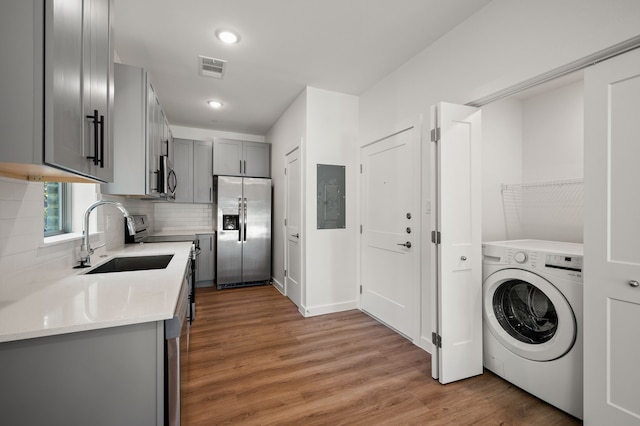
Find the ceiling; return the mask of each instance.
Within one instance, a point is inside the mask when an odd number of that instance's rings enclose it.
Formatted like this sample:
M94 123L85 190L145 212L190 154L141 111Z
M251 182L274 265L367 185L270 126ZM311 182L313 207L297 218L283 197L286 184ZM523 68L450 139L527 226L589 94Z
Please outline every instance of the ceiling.
M356 95L360 94L487 4L489 0L148 0L115 0L114 30L115 48L119 61L147 69L163 108L171 125L259 135L263 136L306 86ZM227 61L223 80L198 76L198 59L200 55ZM225 45L216 38L215 31L222 28L236 30L242 37L236 45ZM213 110L205 102L215 98L225 103L221 109Z

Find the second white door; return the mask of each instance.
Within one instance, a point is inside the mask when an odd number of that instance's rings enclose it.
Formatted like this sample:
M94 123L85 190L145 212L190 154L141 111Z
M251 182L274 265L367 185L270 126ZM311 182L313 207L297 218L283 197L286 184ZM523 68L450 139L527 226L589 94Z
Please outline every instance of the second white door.
M419 323L420 253L420 191L419 152L420 134L418 126L412 126L362 148L362 241L361 308L365 311L412 340L417 338Z
M303 311L302 267L301 256L301 213L302 209L301 186L302 181L301 166L299 155L300 150L297 148L286 155L286 173L285 180L286 184L285 205L285 212L286 216L285 221L285 293L298 307L301 312Z

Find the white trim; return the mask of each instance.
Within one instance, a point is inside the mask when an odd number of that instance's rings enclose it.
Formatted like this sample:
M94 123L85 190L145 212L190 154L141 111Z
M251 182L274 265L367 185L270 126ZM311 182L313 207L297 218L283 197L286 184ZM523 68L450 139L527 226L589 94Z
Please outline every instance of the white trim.
M272 281L272 285L284 296L285 294L285 290L284 285L272 276L271 281Z
M304 313L301 311L305 317L309 317L327 314L340 312L350 310L358 309L358 299L347 302L345 302L334 304L324 305L320 305L312 307L304 307Z
M480 107L490 103L510 96L538 85L542 84L571 73L582 70L590 66L624 53L640 47L640 35L607 48L585 57L549 71L542 74L481 98L468 103L468 106Z
M80 241L83 236L83 232L76 232L72 233L66 233L52 236L48 237L44 237L43 242L39 244L39 248L47 247L64 244L69 242ZM101 236L105 232L90 232L90 241L94 241L99 240Z

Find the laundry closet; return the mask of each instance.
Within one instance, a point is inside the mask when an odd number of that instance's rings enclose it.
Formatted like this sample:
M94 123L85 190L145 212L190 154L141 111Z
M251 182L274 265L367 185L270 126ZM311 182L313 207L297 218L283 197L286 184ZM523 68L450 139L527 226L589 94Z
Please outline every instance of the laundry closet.
M483 181L483 241L509 240L525 238L583 243L583 206L584 148L583 125L584 101L582 72L576 72L491 103L482 107Z

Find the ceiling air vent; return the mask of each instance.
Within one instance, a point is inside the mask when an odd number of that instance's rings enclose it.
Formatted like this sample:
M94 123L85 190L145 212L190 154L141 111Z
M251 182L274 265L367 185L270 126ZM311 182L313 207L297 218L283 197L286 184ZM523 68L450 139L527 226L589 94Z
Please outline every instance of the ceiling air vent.
M221 79L223 78L226 62L226 61L219 59L202 56L199 56L198 60L199 66L199 75L207 77L211 77Z

